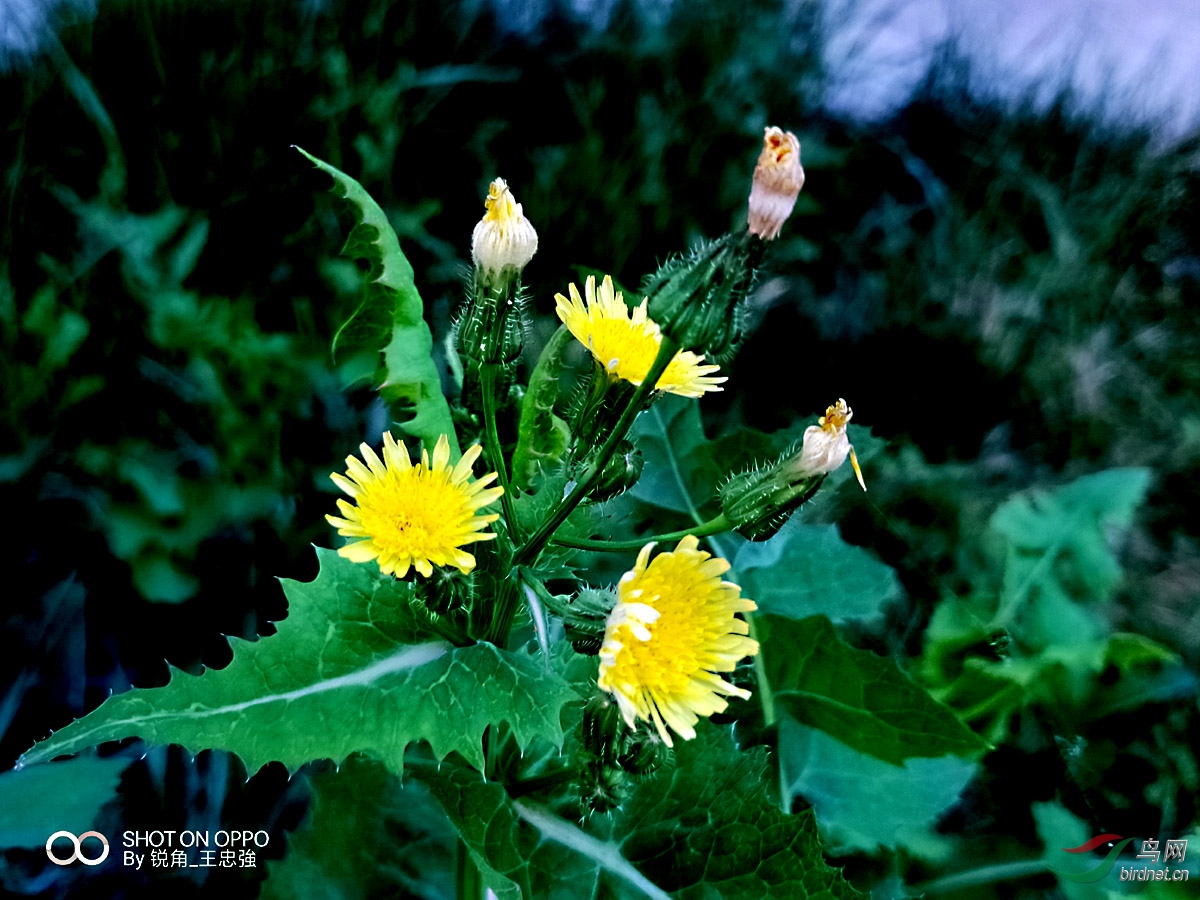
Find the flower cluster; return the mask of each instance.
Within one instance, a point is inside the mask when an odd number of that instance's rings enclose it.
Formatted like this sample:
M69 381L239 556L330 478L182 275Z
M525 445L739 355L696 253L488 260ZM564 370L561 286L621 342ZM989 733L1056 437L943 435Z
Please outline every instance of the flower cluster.
M546 435L543 447L518 446L516 454L539 460L541 474L559 465L557 486L538 486L523 474L513 490L496 419L506 402L526 331L520 274L537 250L537 233L503 179L493 180L470 246L476 274L455 334L463 367L460 422L477 422L484 439L454 461L446 433L414 463L405 445L386 433L381 456L366 444L331 478L351 500L337 500L341 515L326 517L349 542L338 551L342 556L414 583L435 620L481 601L492 609L468 609L465 619L480 630L455 632L461 640L506 640L522 579L530 579L527 594L558 602L537 580L537 561L577 504L604 499L637 481L642 461L628 434L634 418L663 392L694 399L719 390L727 379L704 354L724 360L740 341L742 309L766 241L777 238L804 182L799 143L792 133L768 127L751 188L747 227L670 260L645 281L642 299L629 304L608 275L555 295L560 332L543 354L546 374L524 399L520 442ZM598 697L612 697L618 712L590 715L589 721L627 729L622 738L600 726L590 728L600 766L640 772L659 756L646 747L694 737L699 719L726 710L729 697L748 698L751 692L724 677L759 649L747 619L757 605L724 577L731 563L701 549L698 534L687 534L670 550L653 555L653 542L644 545L615 592L580 591L574 604L557 609L577 650L599 654ZM733 527L754 538L768 536L788 512L816 492L825 476L849 458L861 485L862 475L846 430L853 411L840 399L804 435L802 446L764 471L747 472L728 481L720 492L723 514L704 534ZM562 347L572 338L590 353L592 370L570 426L554 415L553 397L562 365ZM539 493L533 522L514 505L532 490ZM489 541L482 567L464 547ZM476 480L472 467L486 449L489 472Z

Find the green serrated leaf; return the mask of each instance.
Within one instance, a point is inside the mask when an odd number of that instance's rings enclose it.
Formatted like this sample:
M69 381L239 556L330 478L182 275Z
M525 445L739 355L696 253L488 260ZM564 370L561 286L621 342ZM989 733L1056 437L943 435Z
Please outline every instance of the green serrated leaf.
M841 850L853 849L875 854L882 847L926 847L931 840L929 832L939 814L953 803L978 769L978 764L955 756L910 759L897 767L854 749L819 730L808 727L785 715L780 722L779 743L781 782L790 799L798 794L811 804L825 840Z
M737 751L727 730L709 726L699 728L696 739L676 744L676 766L639 785L631 799L614 814L614 830L623 856L678 900L756 900L760 898L831 898L866 898L824 861L812 810L793 815L784 813L770 795L775 780L774 767L765 748Z
M361 757L352 757L336 771L327 770L312 777L313 803L308 822L290 838L286 859L269 863L269 876L262 893L262 900L363 900L400 893L429 900L453 900L454 832L422 783L410 777L403 783L380 763Z
M430 792L440 803L466 845L485 882L500 900L531 898L550 900L572 900L597 896L599 865L544 837L539 829L521 817L514 802L500 784L484 781L475 773L460 766L445 765L435 772L422 767L416 770L429 786Z
M666 394L638 417L631 432L645 459L645 467L640 478L629 492L644 503L697 517L700 513L698 506L714 496L722 473L712 456L711 449L703 430L698 402Z
M1109 599L1121 578L1121 567L1110 546L1111 530L1127 527L1148 486L1150 475L1147 469L1112 469L1083 477L1052 492L1021 494L1005 502L992 517L989 525L1006 539L1007 551L1001 602L996 618L999 624L1017 623L1023 642L1035 647L1061 643L1086 643L1102 637L1107 631L1106 623L1079 604Z
M767 616L756 617L768 679L773 688L775 703L799 721L826 732L852 748L900 767L907 758L975 754L987 746L980 738L964 726L952 710L938 702L897 667L894 661L844 645L829 619L818 615L798 622Z
M338 331L333 342L333 351L382 353L380 390L384 398L409 410L412 416L399 424L402 429L431 449L442 434L448 436L454 461L461 455L448 404L443 394L439 374L432 357L433 338L424 316L424 305L415 285L414 273L384 212L359 183L339 170L297 147L314 165L334 178L336 194L348 201L357 219L342 249L345 255L366 261L370 266L360 304Z
M834 620L871 617L878 614L882 606L900 593L900 586L894 571L864 550L842 541L835 525L806 525L793 518L772 538L764 542L743 544L732 564L744 595L754 599L762 613L797 619L821 613Z
M676 747L676 765L639 785L630 799L609 818L590 819L584 829L533 802L512 800L500 785L486 782L461 767L443 766L440 772L419 768L469 847L488 884L501 899L631 897L742 900L761 898L863 898L822 858L813 812L786 815L770 797L771 766L765 749L738 752L726 731L704 726L695 738Z
M0 774L0 847L42 847L50 835L60 830L67 830L77 835L91 830L101 807L116 796L121 775L130 761L121 757L81 757L73 760L21 769Z
M318 550L321 572L312 583L283 582L291 607L277 634L252 643L234 639L234 659L228 667L193 677L177 670L165 687L135 690L108 699L98 709L33 747L23 758L27 764L75 752L99 742L137 736L153 743L178 743L194 752L221 748L240 755L251 773L272 760L294 768L316 759L342 760L355 751L372 755L400 774L405 749L411 741L426 740L438 758L455 751L482 769L484 728L506 722L522 748L538 737L561 743L560 710L577 695L563 681L528 654L509 652L486 643L456 648L431 636L412 597L412 585L380 574L376 566L355 564L328 550Z

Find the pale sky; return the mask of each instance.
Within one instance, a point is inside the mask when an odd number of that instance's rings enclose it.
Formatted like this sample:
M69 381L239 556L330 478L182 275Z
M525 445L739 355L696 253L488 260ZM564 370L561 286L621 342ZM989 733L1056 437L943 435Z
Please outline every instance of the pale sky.
M1200 124L1200 0L822 0L827 28L827 61L832 79L826 105L835 112L868 119L884 117L905 100L925 74L938 43L953 37L972 62L982 89L1020 98L1033 88L1040 102L1053 97L1059 87L1070 82L1086 104L1103 108L1107 115L1159 122L1169 136L1182 134ZM0 72L36 48L45 35L48 8L73 6L77 15L89 16L97 0L0 0ZM550 0L490 0L517 31L536 27ZM602 28L614 0L572 0ZM642 0L646 8L669 8L672 2L702 2L706 0Z
M831 109L866 118L882 117L904 100L926 72L937 44L952 37L972 63L983 89L1018 98L1034 88L1037 101L1050 100L1064 83L1072 85L1084 103L1101 107L1108 115L1160 122L1171 134L1180 134L1200 123L1200 0L827 0L825 13L830 37L826 54L834 79L827 101Z

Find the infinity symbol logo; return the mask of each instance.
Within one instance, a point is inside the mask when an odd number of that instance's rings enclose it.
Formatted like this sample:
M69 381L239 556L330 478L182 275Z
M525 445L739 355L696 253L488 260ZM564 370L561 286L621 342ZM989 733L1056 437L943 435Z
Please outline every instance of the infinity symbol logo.
M73 833L66 831L58 831L50 836L46 844L46 853L49 859L57 865L64 866L79 861L88 866L94 866L100 864L108 857L110 850L109 842L105 836L95 831L90 831L76 837ZM85 856L82 851L82 842L91 837L98 839L103 845L103 849L98 858L90 859ZM74 845L73 853L66 859L57 858L52 849L54 842L61 838L66 838Z

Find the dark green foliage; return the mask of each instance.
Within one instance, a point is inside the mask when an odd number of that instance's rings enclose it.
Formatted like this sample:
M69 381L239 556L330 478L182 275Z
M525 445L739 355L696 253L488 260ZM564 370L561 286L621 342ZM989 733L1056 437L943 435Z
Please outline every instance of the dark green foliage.
M410 259L429 327L422 384L455 399L453 362L444 349L487 182L505 176L542 237L524 278L531 294L527 363L553 330L552 296L587 267L631 285L670 255L740 226L762 125L778 123L799 133L809 182L762 275L725 393L691 404L664 397L637 424L645 468L635 488L570 520L575 536L639 537L714 516L720 480L778 456L839 395L858 411L850 433L863 458L869 428L888 442L867 464L868 495L840 489L841 470L776 539L751 547L724 535L712 544L763 611L764 667L796 663L805 647L854 673L865 660L915 692L923 685L996 749L979 759L910 756L945 744L880 740L844 727L850 716L816 717L777 697L778 730L759 728L763 693L748 667L732 676L756 695L727 713L762 750L738 751L709 722L669 774L631 783L628 805L579 826L564 792L516 799L449 756L438 801L485 866L540 896L575 896L603 870L601 896L622 896L630 883L578 836L619 844L624 859L679 896L762 896L775 870L742 871L718 852L712 890L697 876L718 828L737 852L767 834L810 864L800 876L845 887L822 862L814 833L847 856L855 883L896 897L945 876L966 877L971 897L1057 896L1054 879L1036 867L1099 830L1180 837L1196 829L1200 563L1200 450L1196 150L1070 112L1070 96L1041 113L970 94L953 58L890 123L868 127L837 121L821 110L820 3L618 3L602 29L551 2L542 22L520 29L484 3L117 3L69 21L29 68L0 74L3 241L0 257L0 486L10 517L0 719L6 761L91 709L245 673L224 635L252 638L295 627L274 576L315 577L308 544L332 545L330 470L395 421L367 390L342 396L341 383L371 380L377 360L330 353L333 337L359 306L365 273L337 254L351 222L326 182L287 147L299 143L370 191ZM424 894L446 875L446 838L405 817L430 805L375 769L356 779L320 773L311 835L377 825L388 832L369 879L366 858L298 836L275 889ZM555 372L526 395L517 441L521 518L537 519L561 490L569 405ZM219 812L219 797L196 791L197 765L166 765L164 748L130 767L122 800L152 825ZM589 558L558 547L537 572L557 594ZM779 763L787 802L813 807L788 818L770 804ZM411 838L434 875L386 854ZM700 797L710 803L701 822L667 817ZM563 389L592 364L563 354ZM278 635L236 648L239 660L266 653ZM786 871L775 896L803 896ZM525 675L542 678L538 656L523 655ZM464 444L478 423L458 416Z
M909 757L938 757L951 754L966 756L983 751L985 744L959 721L952 711L938 703L897 668L894 662L848 646L841 641L829 620L819 615L795 621L765 618L759 621L763 656L776 703L797 720L824 731L858 751L899 766Z
M287 859L272 865L262 898L284 900L362 900L398 889L424 900L450 900L453 896L453 831L421 782L409 776L403 783L382 764L360 757L351 757L335 770L329 766L310 775L314 797L310 819L290 838Z
M135 736L156 744L175 743L194 750L221 749L237 754L252 774L269 762L282 762L291 770L317 759L343 760L352 753L366 752L401 775L408 744L424 739L439 759L454 751L482 770L484 730L506 722L522 748L536 737L555 742L561 741L560 709L576 696L565 682L540 667L527 653L506 651L486 643L453 648L429 622L410 584L344 559L332 551L320 551L321 572L312 583L285 582L290 610L278 633L254 643L237 642L231 665L196 678L177 671L167 686L121 693L31 750L22 760L29 765L104 742Z
M679 745L675 765L642 782L609 821L594 817L581 827L536 804L510 800L499 786L478 781L468 771L455 768L428 783L485 872L485 881L503 897L623 897L730 898L859 898L863 897L821 858L813 814L807 810L795 816L782 813L771 797L772 779L764 750L738 752L727 733L704 725L696 740Z
M814 614L822 614L836 621L877 616L884 605L897 596L899 587L892 569L872 559L866 550L842 542L835 526L806 525L794 519L768 542L744 544L733 561L743 592L757 603L762 612L791 619L802 619ZM786 578L778 578L779 570L788 573Z
M23 847L43 848L48 836L59 830L69 830L78 835L94 829L102 805L114 800L122 771L129 765L126 759L81 756L70 761L23 770L6 772L0 775L0 848ZM65 847L58 851L62 857L71 852ZM89 847L87 852L94 857L98 852Z

